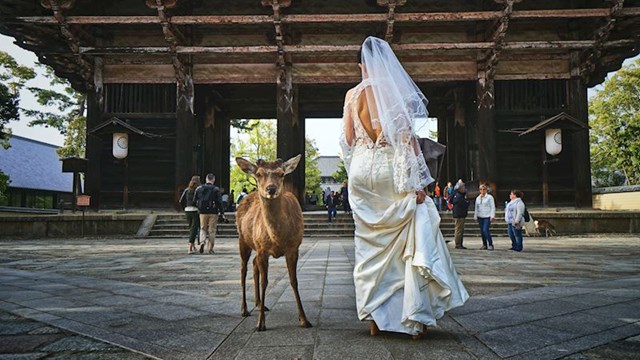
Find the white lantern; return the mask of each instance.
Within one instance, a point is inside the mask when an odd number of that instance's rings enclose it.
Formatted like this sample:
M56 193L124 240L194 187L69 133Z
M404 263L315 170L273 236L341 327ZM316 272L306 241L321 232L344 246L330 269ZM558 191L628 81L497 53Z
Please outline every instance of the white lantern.
M547 153L554 156L559 154L562 149L562 140L561 129L546 129L545 134L545 148Z
M128 133L113 133L113 156L118 159L123 159L127 157L128 153Z

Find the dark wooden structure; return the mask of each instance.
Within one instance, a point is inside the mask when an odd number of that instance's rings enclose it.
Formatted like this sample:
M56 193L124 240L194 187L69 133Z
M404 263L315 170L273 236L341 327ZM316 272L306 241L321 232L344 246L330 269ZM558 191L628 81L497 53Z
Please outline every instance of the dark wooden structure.
M509 129L529 128L540 120L564 111L587 124L587 88L602 82L608 71L619 69L623 60L640 52L640 0L438 0L434 1L394 0L313 1L281 0L244 1L202 0L7 0L0 3L0 33L15 37L18 45L37 54L41 62L51 65L59 76L69 79L76 89L89 93L88 129L114 116L140 129L161 137L131 139L129 159L129 206L150 207L175 202L179 191L194 173L214 172L221 186L229 187L229 134L230 118L278 118L278 155L285 159L304 151L304 118L341 116L344 93L360 80L355 55L365 35L377 35L388 40L412 77L429 97L431 116L439 118L439 141L448 147L441 180L487 181L499 189L496 198L502 201L511 187L523 189L528 204L542 203L542 168L538 161L540 140L535 136L519 137ZM562 179L552 191L551 205L591 206L591 194L588 132L579 132L565 146L572 154L570 166L549 170L549 179ZM96 207L116 207L122 197L118 169L111 154L111 143L101 136L88 136L86 189ZM301 200L305 170L299 167L291 180Z

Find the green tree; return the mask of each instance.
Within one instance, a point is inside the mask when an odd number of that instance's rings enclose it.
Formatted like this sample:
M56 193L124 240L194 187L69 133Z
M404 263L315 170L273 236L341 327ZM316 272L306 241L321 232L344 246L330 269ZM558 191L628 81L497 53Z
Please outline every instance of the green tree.
M47 66L38 64L44 71L44 75L49 81L49 87L45 89L36 87L31 87L27 88L35 95L38 103L46 110L23 109L24 114L33 120L29 121L29 126L40 126L51 127L56 129L65 136L64 146L57 150L58 155L62 158L73 156L84 157L86 141L86 119L85 115L86 103L86 95L73 89L67 80L59 78L54 74L53 69Z
M640 184L640 133L640 60L637 60L629 66L624 67L604 83L604 88L591 99L589 106L591 133L590 132L592 175L595 186L612 186L626 184L632 185Z
M344 181L348 179L348 177L344 162L344 161L341 160L338 166L338 170L332 174L332 176L338 183L342 183Z
M316 193L321 190L320 185L321 175L320 170L318 166L319 151L313 139L306 138L305 145L305 193Z
M14 58L5 52L0 51L0 143L5 149L9 147L8 140L12 131L6 125L11 121L19 120L19 104L20 90L24 87L26 82L34 78L36 74L34 70L28 67L19 65Z
M10 121L15 121L19 119L19 109L20 91L25 85L25 83L35 77L35 72L29 67L18 65L14 58L5 52L0 51L0 146L6 149L10 146L8 141L11 135L11 129L7 126ZM0 170L0 204L6 204L8 187L10 182L9 177Z
M240 133L248 135L246 139L241 138L234 142L231 147L231 152L232 156L230 178L231 184L230 188L237 194L244 188L250 190L255 187L255 180L246 174L235 164L235 157L243 157L253 162L259 159L272 160L277 157L277 129L276 122L271 120L262 121L252 120L246 123L246 130L240 130ZM306 181L305 191L318 191L320 180L320 171L317 165L318 151L313 140L307 138L305 146L305 175Z

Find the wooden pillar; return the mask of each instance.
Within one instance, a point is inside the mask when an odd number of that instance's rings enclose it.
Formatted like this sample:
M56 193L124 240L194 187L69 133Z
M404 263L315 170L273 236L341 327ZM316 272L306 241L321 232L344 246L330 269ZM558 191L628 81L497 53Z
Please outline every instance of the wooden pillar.
M572 149L566 149L572 152L573 171L573 175L575 187L575 205L579 208L592 208L592 202L591 176L590 155L590 150L589 135L588 131L577 131L572 134ZM583 79L579 76L573 76L572 72L572 76L568 82L568 107L571 115L586 125L588 125L588 111L587 88Z
M193 106L194 94L193 84L183 84L177 83L176 126L176 136L175 149L176 153L175 160L175 183L174 192L175 206L178 206L177 201L180 195L180 191L186 187L193 173L192 164L192 154L194 142L193 134L194 122ZM191 64L185 67L185 72L191 74Z
M494 80L487 80L485 86L482 86L480 82L477 83L476 91L478 108L477 109L477 127L478 161L478 176L480 183L486 183L495 184L496 180L496 150L495 127L495 117Z
M277 156L285 161L299 154L303 155L295 171L285 178L285 186L296 195L301 206L304 206L305 172L305 131L303 119L299 119L298 104L298 90L297 86L293 86L289 92L288 92L280 86L277 87Z
M101 169L102 141L97 134L90 134L89 131L101 123L103 110L98 97L95 93L90 91L87 95L87 114L86 127L87 131L85 156L88 160L87 169L85 176L85 193L91 196L91 202L90 207L97 211L100 207L101 181L102 177Z
M216 176L216 184L224 189L228 192L230 189L230 146L230 119L222 113L216 113L214 124L215 124L214 129L213 157L212 168L213 172Z

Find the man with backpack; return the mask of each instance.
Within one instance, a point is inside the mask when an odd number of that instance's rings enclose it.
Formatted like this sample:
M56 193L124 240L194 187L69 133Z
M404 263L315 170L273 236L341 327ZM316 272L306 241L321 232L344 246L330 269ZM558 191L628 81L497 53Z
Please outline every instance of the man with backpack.
M215 179L215 175L210 173L206 175L206 183L200 186L196 189L195 198L199 214L200 224L200 238L201 244L199 252L203 253L205 243L207 246L207 254L214 254L213 247L214 247L216 231L218 219L218 214L220 210L221 202L221 196L220 189L214 185Z

